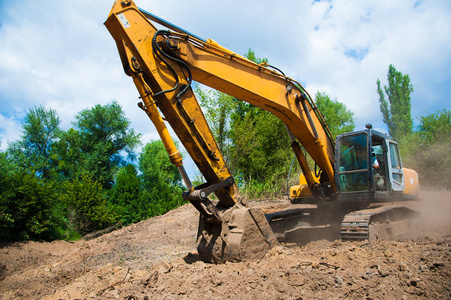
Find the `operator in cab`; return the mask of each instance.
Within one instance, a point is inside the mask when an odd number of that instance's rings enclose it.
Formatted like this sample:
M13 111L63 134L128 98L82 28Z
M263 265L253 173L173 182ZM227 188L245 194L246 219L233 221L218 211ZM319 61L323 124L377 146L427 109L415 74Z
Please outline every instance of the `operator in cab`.
M372 158L372 164L373 168L377 171L379 170L379 164L377 159L375 155L374 149L372 149L372 155L371 160Z

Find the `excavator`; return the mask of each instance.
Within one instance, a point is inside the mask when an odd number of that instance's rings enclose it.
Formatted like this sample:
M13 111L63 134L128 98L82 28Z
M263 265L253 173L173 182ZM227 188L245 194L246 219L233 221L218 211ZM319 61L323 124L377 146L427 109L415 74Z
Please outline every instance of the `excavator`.
M261 259L273 247L308 232L314 235L325 229L330 229L344 240L371 240L392 237L409 230L418 213L406 207L403 202L419 198L418 174L413 170L402 167L398 144L387 135L374 130L369 123L364 130L339 135L335 140L311 97L300 83L288 77L280 70L267 64L257 64L209 39L205 40L139 7L131 0L116 0L104 24L116 42L124 72L132 78L140 96L139 106L152 121L164 144L171 161L178 169L187 188L183 195L199 212L199 225L197 237L197 250L202 261L215 263ZM220 91L272 113L284 123L291 141L291 147L302 171L298 184L289 189L290 208L265 214L263 207L251 206L240 194L236 183L220 151L192 89L194 81ZM172 138L166 123L171 127L205 179L205 184L194 187L183 165L183 159ZM307 153L315 163L314 171L308 164ZM213 193L218 200L211 200Z

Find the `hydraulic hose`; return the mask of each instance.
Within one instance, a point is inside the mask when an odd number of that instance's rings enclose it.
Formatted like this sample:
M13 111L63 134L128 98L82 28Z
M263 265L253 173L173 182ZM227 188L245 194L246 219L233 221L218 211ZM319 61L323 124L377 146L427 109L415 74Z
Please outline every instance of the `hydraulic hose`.
M180 101L180 97L191 87L192 81L192 74L190 69L188 65L183 61L168 54L161 48L159 46L157 42L157 37L160 35L169 36L171 31L165 30L160 30L155 33L152 42L152 47L158 58L166 64L174 75L176 81L176 85L171 89L159 92L154 95L154 97L164 93L171 92L175 90L179 87L179 81L177 73L174 69L161 55L165 56L164 57L177 63L181 66L181 68L186 70L188 74L187 78L188 84L178 93L176 97L177 101Z
M165 30L160 30L155 33L155 34L152 40L152 47L156 55L162 62L166 64L173 74L176 81L176 83L174 87L170 89L162 91L159 92L153 95L153 97L170 92L174 91L178 88L179 84L179 81L178 76L175 70L174 69L161 55L169 59L171 59L159 46L157 42L157 37L160 35L169 35L170 33L169 31Z

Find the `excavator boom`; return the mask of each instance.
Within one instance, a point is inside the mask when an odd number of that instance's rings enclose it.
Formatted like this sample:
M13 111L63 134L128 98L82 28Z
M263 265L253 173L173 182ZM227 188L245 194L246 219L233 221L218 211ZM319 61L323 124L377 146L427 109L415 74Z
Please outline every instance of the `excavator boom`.
M269 249L278 243L262 211L258 209L250 209L239 194L237 187L214 138L191 87L194 80L271 112L283 121L292 140L292 146L305 174L312 174L296 139L302 144L322 170L326 171L329 190L334 190L334 147L331 136L310 97L301 85L283 74L264 65L258 65L210 40L204 40L137 7L134 1L116 1L105 24L116 43L125 73L132 77L142 100L139 105L153 122L164 144L173 164L178 167L188 189L183 195L184 199L190 201L201 214L198 235L198 251L203 260L215 262L230 260L243 260L262 257ZM182 158L173 141L166 126L165 121L170 125L206 180L205 184L193 188L183 166ZM311 175L307 179L313 195L320 197L318 186ZM216 205L207 197L214 192L219 200ZM156 22L172 30L158 30L152 22Z
M198 236L198 252L203 260L212 262L235 261L260 258L272 247L278 243L266 217L260 209L250 208L240 195L233 177L222 155L191 87L193 81L201 83L270 112L283 121L292 142L291 146L301 167L305 184L302 188L302 196L307 195L315 204L333 203L340 191L337 176L334 140L321 114L303 86L277 69L266 64L257 64L223 47L213 40L205 40L182 29L138 7L130 0L115 1L105 24L116 43L125 73L133 79L142 101L139 106L153 122L166 148L172 163L179 169L187 189L183 194L184 199L191 202L200 213ZM183 160L169 133L166 123L170 125L206 180L201 186L193 187L183 166ZM320 176L313 176L301 145L320 169ZM218 197L218 203L213 203L208 197L213 193ZM351 177L347 171L340 170L341 177ZM368 169L356 174L373 174ZM156 23L166 28L157 29ZM272 215L275 220L281 215Z
M262 65L258 65L210 40L201 39L135 6L131 0L124 5L122 1L115 4L105 24L116 41L125 71L129 75L135 78L141 78L135 84L142 86L141 97L147 110L152 104L157 107L174 130L190 155L209 184L216 184L232 176L229 172L192 90L190 86L192 81L196 81L218 90L271 112L281 119L286 125L293 141L298 140L322 170L326 172L332 189L334 185L334 144L329 132L309 95L301 85L277 71ZM220 189L216 193L221 205L229 207L235 204L236 186L225 191ZM157 30L149 18L174 30ZM311 174L304 157L301 164L304 174ZM309 187L316 183L310 178ZM301 151L296 154L302 156Z

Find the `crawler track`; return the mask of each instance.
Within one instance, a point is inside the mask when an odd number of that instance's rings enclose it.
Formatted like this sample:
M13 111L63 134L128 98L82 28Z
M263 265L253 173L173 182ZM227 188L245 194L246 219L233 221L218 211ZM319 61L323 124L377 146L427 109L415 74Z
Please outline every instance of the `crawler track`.
M381 239L385 240L390 239L395 239L414 232L419 218L419 213L402 206L382 206L378 207L355 211L345 215L341 224L341 237L343 241L356 240L374 240Z

